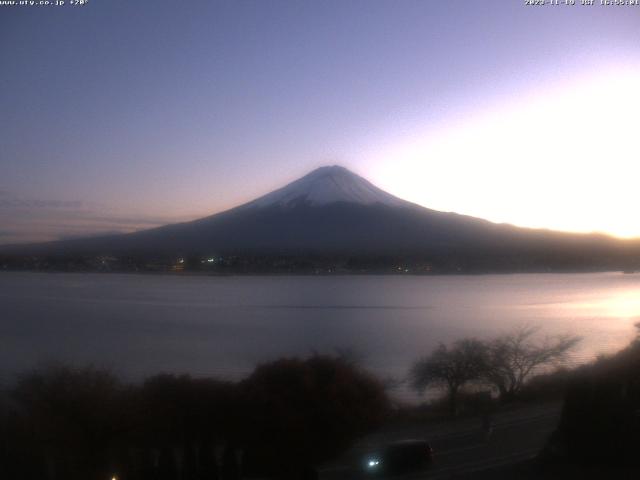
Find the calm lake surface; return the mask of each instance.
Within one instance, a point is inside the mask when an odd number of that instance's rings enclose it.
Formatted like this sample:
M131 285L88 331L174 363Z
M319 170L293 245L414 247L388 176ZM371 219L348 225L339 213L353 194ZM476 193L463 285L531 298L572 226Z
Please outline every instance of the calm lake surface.
M361 358L364 365L382 376L404 377L411 363L439 343L467 336L488 337L527 323L540 326L543 334L571 333L584 337L572 358L572 362L588 361L598 354L614 352L626 346L636 333L633 324L640 319L640 275L616 273L586 274L532 274L461 276L360 276L222 277L102 274L0 273L0 378L8 382L17 372L53 361L74 364L104 366L131 380L162 371L235 378L244 376L258 363L284 356L352 350Z

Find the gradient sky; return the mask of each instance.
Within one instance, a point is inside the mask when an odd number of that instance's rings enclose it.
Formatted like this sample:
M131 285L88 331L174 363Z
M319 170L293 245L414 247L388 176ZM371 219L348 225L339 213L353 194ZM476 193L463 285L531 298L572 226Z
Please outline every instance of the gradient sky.
M318 166L337 162L396 195L434 209L463 213L517 225L640 236L640 221L636 211L639 190L638 117L640 110L640 7L591 5L526 7L523 0L407 1L228 1L90 0L85 7L0 7L0 243L72 237L89 233L128 231L215 213L272 190Z

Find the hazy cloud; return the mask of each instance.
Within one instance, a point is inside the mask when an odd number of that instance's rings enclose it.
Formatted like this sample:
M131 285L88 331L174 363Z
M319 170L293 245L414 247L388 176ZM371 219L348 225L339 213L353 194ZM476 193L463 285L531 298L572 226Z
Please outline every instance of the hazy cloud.
M76 234L62 235L56 239L59 240L73 240L85 238L89 238L99 236L104 236L121 234L128 233L127 231L118 230L114 230L110 231L107 230L99 233L89 234Z
M55 208L68 209L81 208L83 204L79 201L66 201L52 200L30 199L23 199L7 196L9 195L4 192L0 194L0 208Z
M117 233L126 233L160 226L186 220L181 218L154 215L146 215L139 212L123 212L101 205L88 203L78 200L67 200L19 197L5 190L0 190L0 225L6 228L0 231L0 244L24 243L76 238Z

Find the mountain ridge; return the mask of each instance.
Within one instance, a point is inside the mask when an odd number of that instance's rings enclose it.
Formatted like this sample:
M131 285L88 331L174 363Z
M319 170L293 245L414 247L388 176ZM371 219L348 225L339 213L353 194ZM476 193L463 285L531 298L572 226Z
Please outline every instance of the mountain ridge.
M502 265L505 270L576 268L606 269L611 268L629 268L640 260L640 243L600 235L578 234L522 228L458 214L431 210L391 195L343 167L333 165L317 169L285 186L237 207L200 219L132 233L0 248L2 255L73 256L163 257L168 259L187 256L202 258L220 255L263 259L288 257L307 258L371 258L375 257L420 259L422 265L440 264L447 270L467 269L490 270L495 265Z

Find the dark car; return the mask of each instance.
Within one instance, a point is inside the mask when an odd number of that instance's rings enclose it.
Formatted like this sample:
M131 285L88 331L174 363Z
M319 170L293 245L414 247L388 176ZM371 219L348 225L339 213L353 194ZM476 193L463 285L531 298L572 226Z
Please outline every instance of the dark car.
M364 462L364 469L367 474L394 474L422 468L428 466L433 460L433 451L429 443L424 440L412 439L399 441L390 444L379 451L366 456Z

